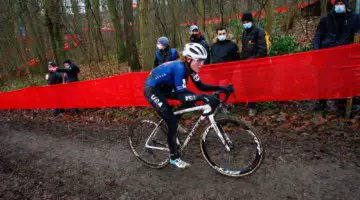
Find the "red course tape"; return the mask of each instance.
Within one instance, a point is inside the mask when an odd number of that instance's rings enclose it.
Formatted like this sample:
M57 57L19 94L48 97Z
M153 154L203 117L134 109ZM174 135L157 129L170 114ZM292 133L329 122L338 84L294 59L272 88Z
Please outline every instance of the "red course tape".
M232 83L236 90L236 100L233 96L229 102L250 102L273 101L303 100L345 98L360 95L360 45L355 44L336 48L260 59L218 64L204 66L199 74L204 83L218 85L225 85ZM149 72L141 72L137 73L128 73L107 78L51 86L31 87L15 91L0 93L0 109L24 109L47 108L88 108L134 106L149 106L143 95L143 84ZM188 86L193 91L198 92L192 83Z

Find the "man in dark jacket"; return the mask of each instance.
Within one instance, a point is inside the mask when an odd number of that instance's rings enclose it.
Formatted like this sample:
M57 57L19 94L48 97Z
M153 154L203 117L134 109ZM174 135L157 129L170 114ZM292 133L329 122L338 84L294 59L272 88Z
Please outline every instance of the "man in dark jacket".
M325 16L321 18L316 32L313 44L313 49L317 49L315 50L350 44L354 42L354 36L356 33L360 33L360 22L359 15L357 15L350 10L351 6L348 0L336 0L335 3L334 9Z
M154 68L166 62L177 60L179 57L178 53L177 53L176 49L172 48L170 48L169 43L169 41L167 37L160 37L157 41L157 47L158 49L155 54Z
M316 32L313 44L313 49L317 50L320 49L335 47L349 44L353 43L355 34L360 32L360 21L359 16L352 12L350 4L348 0L336 0L335 2L334 9L325 16L321 18ZM327 106L327 100L321 100L315 104L315 110L324 110ZM344 110L346 99L337 100L338 114L340 114L345 111Z
M243 26L245 31L243 32L242 39L242 46L241 59L244 60L259 58L262 58L267 56L267 49L265 37L265 31L262 29L256 26L253 22L253 18L251 13L245 13L243 16L242 20Z
M54 67L56 70L57 66L55 62L49 62L48 64L48 68L50 72L47 81L49 85L61 84L63 83L63 79L60 73L52 70Z
M262 58L267 56L267 48L265 36L265 31L258 27L253 23L253 17L251 13L245 13L242 18L243 28L244 26L244 31L242 37L242 45L241 60L246 60L251 59ZM249 105L249 116L253 118L256 114L256 103L250 102Z
M64 68L58 68L57 67L56 72L63 72L64 74L64 83L78 82L78 73L80 73L80 69L74 64L72 63L70 59L66 59L64 62Z
M190 42L193 43L198 43L200 44L206 49L208 57L207 58L204 63L206 66L206 64L210 64L210 48L207 42L206 41L205 37L203 36L199 30L199 27L197 25L194 25L190 26L190 32L189 30L190 36Z
M78 80L78 73L80 73L80 69L74 64L72 62L70 59L66 59L64 62L64 68L56 68L55 71L58 72L62 72L64 73L63 80L64 83L68 83L77 82ZM76 108L72 110L79 115L80 111L78 108Z
M49 62L48 64L48 68L50 72L47 81L49 85L63 84L63 79L60 73L53 70L57 68L57 66L55 62ZM65 112L63 111L65 110L56 108L54 111L54 113L55 117L59 115L59 114Z
M228 39L227 38L227 32L226 28L222 27L219 28L218 27L216 31L217 35L216 42L211 47L211 61L213 64L218 63L235 61L240 59L238 46L232 41Z

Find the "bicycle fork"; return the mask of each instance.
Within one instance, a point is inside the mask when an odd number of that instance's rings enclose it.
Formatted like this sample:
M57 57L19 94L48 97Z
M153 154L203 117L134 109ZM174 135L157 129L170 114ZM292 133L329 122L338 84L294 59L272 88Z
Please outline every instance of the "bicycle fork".
M232 148L232 143L230 139L227 134L223 131L220 130L214 118L214 115L213 114L209 116L209 121L210 119L211 124L217 135L220 139L223 144L228 152L230 152ZM224 137L225 135L225 139Z

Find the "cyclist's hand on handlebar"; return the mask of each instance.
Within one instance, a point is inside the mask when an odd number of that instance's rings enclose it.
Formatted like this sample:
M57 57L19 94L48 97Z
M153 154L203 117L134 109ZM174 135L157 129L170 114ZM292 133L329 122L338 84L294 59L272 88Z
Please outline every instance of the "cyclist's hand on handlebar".
M234 89L231 85L227 87L222 86L220 87L222 91L226 93L227 94L234 92Z
M204 102L208 104L213 108L214 108L220 104L220 99L217 98L211 95L205 94L203 94L202 93L201 98Z

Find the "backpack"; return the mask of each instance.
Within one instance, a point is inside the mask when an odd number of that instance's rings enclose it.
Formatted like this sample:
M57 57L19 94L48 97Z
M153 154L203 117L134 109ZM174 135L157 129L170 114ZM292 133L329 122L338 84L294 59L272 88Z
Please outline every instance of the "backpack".
M172 48L170 49L171 55L172 60L176 60L177 58L177 53L176 49ZM159 55L160 51L156 51L156 57L159 61L160 59L160 53Z
M265 34L265 39L267 50L267 54L269 54L272 46L271 39L270 41L270 36L267 31L264 30ZM257 29L256 38L257 41L258 39L258 37L260 29Z
M269 54L272 47L272 42L271 44L270 36L266 30L265 32L265 39L267 47L267 54Z

